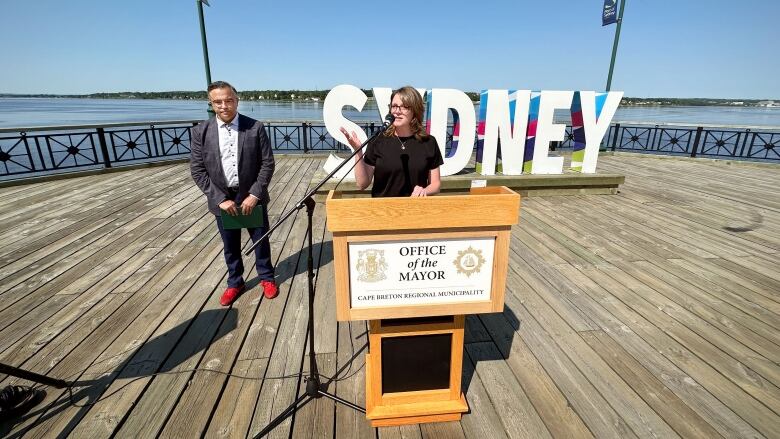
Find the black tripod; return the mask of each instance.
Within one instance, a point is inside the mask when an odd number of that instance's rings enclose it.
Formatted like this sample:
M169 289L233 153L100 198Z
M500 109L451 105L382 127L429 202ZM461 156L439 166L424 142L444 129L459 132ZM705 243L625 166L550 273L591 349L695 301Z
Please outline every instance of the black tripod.
M313 213L316 204L313 198L314 194L346 164L350 162L367 144L387 128L392 122L392 115L389 115L382 128L378 130L359 147L351 155L332 171L287 212L258 240L244 253L249 256L255 248L295 212L306 206L307 218L307 235L308 239L307 262L309 312L308 319L309 373L304 379L306 383L306 392L300 396L265 427L256 437L263 437L299 409L314 399L322 397L326 397L360 412L365 413L365 409L325 391L320 379L314 351L314 299L315 295L314 280L312 232Z

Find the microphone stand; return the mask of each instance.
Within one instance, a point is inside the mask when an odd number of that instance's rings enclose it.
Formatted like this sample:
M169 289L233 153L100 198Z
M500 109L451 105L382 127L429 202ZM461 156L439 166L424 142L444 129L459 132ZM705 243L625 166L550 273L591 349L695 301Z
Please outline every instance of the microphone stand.
M326 397L362 413L366 413L365 409L328 392L324 390L325 386L321 383L317 366L314 348L315 343L314 318L314 299L315 295L314 280L312 232L313 213L315 207L314 194L344 166L348 163L370 142L389 127L391 120L387 120L383 125L345 160L332 171L289 210L258 240L246 251L244 255L250 255L255 248L295 212L306 206L307 218L307 237L308 241L307 260L308 288L308 321L309 373L304 379L306 383L306 391L293 402L265 427L256 437L260 438L267 434L282 422L312 400L322 397Z

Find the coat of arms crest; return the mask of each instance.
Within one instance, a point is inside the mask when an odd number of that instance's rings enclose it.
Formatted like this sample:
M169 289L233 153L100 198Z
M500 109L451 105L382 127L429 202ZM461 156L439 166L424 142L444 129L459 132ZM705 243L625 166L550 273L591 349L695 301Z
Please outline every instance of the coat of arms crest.
M356 268L359 273L358 280L366 282L376 282L386 279L385 270L388 268L387 263L384 257L384 250L367 249L359 252Z

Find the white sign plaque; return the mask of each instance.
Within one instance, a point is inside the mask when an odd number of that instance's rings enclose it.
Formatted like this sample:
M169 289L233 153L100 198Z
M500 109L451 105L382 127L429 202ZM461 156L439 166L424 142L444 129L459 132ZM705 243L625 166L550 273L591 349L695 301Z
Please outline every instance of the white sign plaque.
M350 242L348 246L350 275L350 295L351 307L357 309L381 307L488 301L491 297L492 275L495 237L476 238L475 237L456 239L421 240L369 242Z

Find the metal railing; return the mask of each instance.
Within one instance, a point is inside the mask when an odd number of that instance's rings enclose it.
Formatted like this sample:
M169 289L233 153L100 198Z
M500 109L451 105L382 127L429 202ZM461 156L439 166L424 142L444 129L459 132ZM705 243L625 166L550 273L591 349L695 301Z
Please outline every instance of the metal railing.
M6 179L66 172L76 169L96 169L133 164L187 158L190 152L190 129L200 121L193 120L134 122L113 124L0 129L0 179ZM761 161L780 163L780 128L652 125L616 123L611 126L602 142L602 150L622 151ZM280 152L346 151L346 147L330 136L321 122L265 121L266 130L274 150ZM553 149L570 149L574 147L574 137L571 126L567 126L565 140L552 145ZM369 135L380 126L372 123L358 123ZM447 132L446 151L451 150L453 135L451 125Z
M603 144L613 151L625 151L686 156L774 162L780 162L780 128L748 127L729 127L705 126L688 127L671 125L644 125L616 123L610 127Z
M76 169L110 168L115 165L141 163L176 158L186 158L190 151L190 128L196 123L192 121L171 121L165 122L108 124L100 125L59 126L0 130L0 176L35 175L70 171Z

